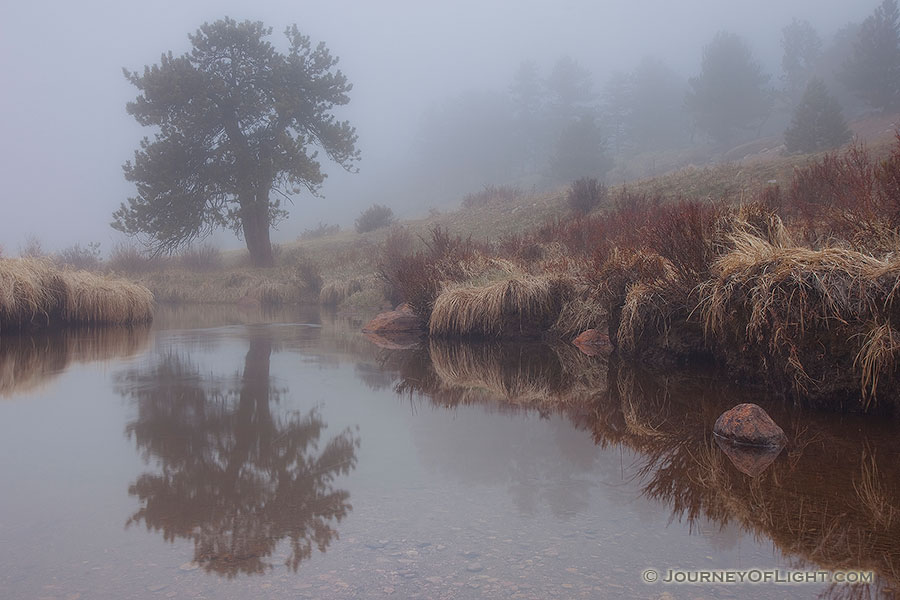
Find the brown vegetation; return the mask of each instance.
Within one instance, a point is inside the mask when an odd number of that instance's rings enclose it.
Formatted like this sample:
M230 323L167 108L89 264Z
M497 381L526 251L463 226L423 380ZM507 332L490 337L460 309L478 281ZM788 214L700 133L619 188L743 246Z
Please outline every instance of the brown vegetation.
M34 259L0 259L0 332L27 328L65 324L84 324L89 325L146 322L152 319L153 296L147 288L127 281L81 271L57 270L47 260Z
M859 144L796 167L788 186L768 185L734 196L724 186L719 196L701 198L645 192L646 186L610 190L605 210L582 211L521 233L503 236L493 245L478 244L436 228L426 250L386 253L381 275L389 282L393 302L408 301L428 323L432 336L533 337L543 334L573 337L585 329L606 325L618 354L648 362L692 362L708 359L728 369L730 374L794 399L829 408L860 410L894 408L889 393L900 374L900 317L894 301L900 275L896 254L900 247L900 133L892 151L880 162ZM487 277L475 264L504 264L504 270Z
M429 322L429 332L432 336L504 338L540 337L556 322L562 308L571 292L571 282L561 279L524 277L508 279L480 287L452 287L443 291L435 300Z

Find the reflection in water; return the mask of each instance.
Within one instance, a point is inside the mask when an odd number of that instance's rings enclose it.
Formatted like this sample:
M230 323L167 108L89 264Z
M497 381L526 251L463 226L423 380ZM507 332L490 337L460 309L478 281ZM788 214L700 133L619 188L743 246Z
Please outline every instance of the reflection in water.
M26 392L48 382L63 372L74 362L87 362L102 361L132 356L146 348L150 339L150 328L146 325L125 327L83 328L69 328L56 331L43 331L30 334L16 334L0 336L0 397L6 397Z
M148 463L159 463L160 471L144 473L129 487L129 493L141 499L141 507L130 519L128 524L144 522L147 528L161 532L166 540L193 539L195 560L209 571L232 577L240 573L261 573L271 566L265 559L273 554L280 539L290 539L290 554L284 562L294 570L311 555L313 546L324 552L338 533L333 526L351 511L348 491L333 488L336 476L349 473L355 466L359 439L347 429L334 437L318 452L318 442L325 425L317 411L285 418L273 414L269 406L287 391L275 389L270 382L269 366L273 343L271 330L263 329L251 335L242 374L232 377L205 376L187 357L171 352L156 355L150 367L129 370L117 376L117 391L137 403L137 419L127 425L127 434L133 437Z
M395 389L399 393L419 393L428 396L432 401L447 406L474 403L492 403L502 408L529 407L541 410L587 402L605 389L606 379L602 360L585 356L572 346L550 346L538 343L513 344L505 343L465 343L436 339L430 341L426 349L408 352L400 368L402 379Z
M591 431L596 444L626 448L640 454L636 475L642 483L645 496L668 503L675 518L687 521L695 532L709 521L724 529L736 525L753 536L769 538L795 567L873 570L878 576L874 586L834 586L826 592L832 597L867 597L900 589L900 463L896 460L900 447L893 423L875 422L865 417L816 413L760 400L710 377L687 373L662 375L642 372L627 365L602 363L545 346L479 345L433 341L427 350L406 352L401 363L398 393L419 395L438 406L451 407L461 403L483 403L509 410L536 408L544 415L557 411L579 427ZM758 464L738 456L738 465L715 444L712 427L721 412L745 400L760 403L785 430L791 442L778 457L764 457Z

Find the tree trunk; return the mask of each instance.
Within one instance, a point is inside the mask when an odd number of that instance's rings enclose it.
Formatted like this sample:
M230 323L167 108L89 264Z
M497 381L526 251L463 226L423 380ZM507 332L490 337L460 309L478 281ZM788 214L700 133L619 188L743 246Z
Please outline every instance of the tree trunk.
M241 207L242 230L250 256L252 265L256 267L270 267L275 265L270 240L268 202L255 197L253 202L246 203Z

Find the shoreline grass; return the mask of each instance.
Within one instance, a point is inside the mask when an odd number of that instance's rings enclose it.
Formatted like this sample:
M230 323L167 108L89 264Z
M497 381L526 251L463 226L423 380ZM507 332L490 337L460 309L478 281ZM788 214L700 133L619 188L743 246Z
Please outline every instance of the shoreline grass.
M663 365L713 362L729 377L792 400L831 410L890 412L900 408L892 393L900 381L900 302L896 302L900 277L900 132L888 156L877 160L859 143L795 167L787 186L765 185L740 197L714 200L648 194L624 188L610 192L605 205L590 213L560 217L515 239L474 247L458 238L443 251L408 255L394 260L393 283L428 324L431 337L470 337L482 339L575 336L574 322L596 325L605 321L616 353L624 359ZM510 264L506 278L476 282L465 266L476 261L503 260ZM549 282L567 282L553 289Z
M153 296L147 288L125 280L83 271L59 270L48 261L39 259L0 259L0 333L25 329L55 327L66 325L107 325L151 322L153 311Z

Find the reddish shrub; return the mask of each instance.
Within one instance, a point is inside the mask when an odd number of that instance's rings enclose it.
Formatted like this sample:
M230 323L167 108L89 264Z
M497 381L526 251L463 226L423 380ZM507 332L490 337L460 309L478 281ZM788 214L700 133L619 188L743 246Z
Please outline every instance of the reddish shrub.
M411 245L404 246L405 242L390 236L383 247L382 258L378 270L379 275L385 284L385 295L392 303L409 302L415 313L427 321L434 301L440 291L442 283L448 281L460 281L466 277L461 265L475 254L477 246L470 237L464 238L452 235L445 229L435 225L429 231L428 237L422 239L426 249L415 252L411 252ZM404 253L404 247L410 250Z
M653 219L645 229L644 247L654 251L670 261L683 280L694 281L706 276L716 253L716 225L720 212L720 208L710 202L688 201L681 201L677 203L658 207Z

